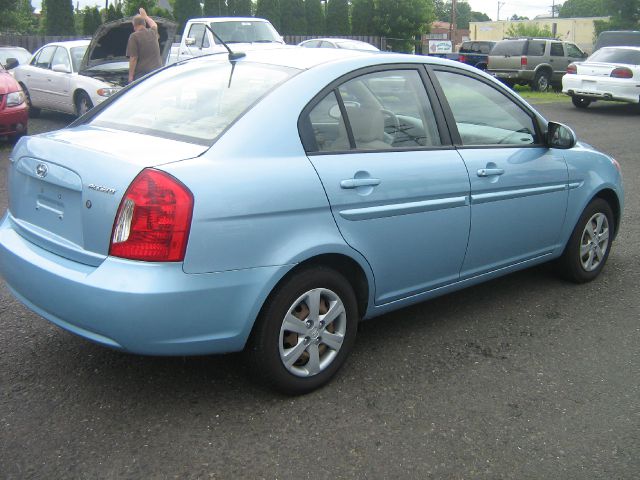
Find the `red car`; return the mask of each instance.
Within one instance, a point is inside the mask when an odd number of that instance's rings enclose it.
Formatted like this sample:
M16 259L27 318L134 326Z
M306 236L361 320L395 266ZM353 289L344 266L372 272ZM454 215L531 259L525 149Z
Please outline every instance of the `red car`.
M8 136L10 140L14 140L27 133L28 113L28 108L23 91L16 80L0 65L0 137Z

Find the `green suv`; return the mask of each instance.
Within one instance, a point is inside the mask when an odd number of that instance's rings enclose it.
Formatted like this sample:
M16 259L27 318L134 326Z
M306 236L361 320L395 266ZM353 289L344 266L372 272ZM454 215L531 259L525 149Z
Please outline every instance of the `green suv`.
M527 38L525 39L508 39L497 42L489 54L487 71L505 83L511 86L515 84L530 85L533 90L540 91L546 91L551 86L561 89L561 79L570 63L583 59L588 56L574 44L553 39L539 39Z

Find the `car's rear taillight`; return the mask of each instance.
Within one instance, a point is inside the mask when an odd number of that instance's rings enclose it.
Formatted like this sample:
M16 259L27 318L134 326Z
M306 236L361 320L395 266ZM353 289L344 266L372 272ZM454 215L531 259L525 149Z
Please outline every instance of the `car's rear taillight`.
M468 58L464 55L459 55L458 60L459 62L466 63L467 59Z
M134 180L126 192L119 207L113 229L109 253L110 255L134 260L161 262L183 261L185 253L190 229L193 208L193 196L187 188L173 177L161 171L146 168Z
M521 56L521 67L526 67L528 64L528 60L526 56Z
M633 78L633 74L632 70L626 67L619 67L617 68L616 68L611 72L610 77L617 78L621 78L626 79Z
M577 74L577 65L573 64L569 64L566 70L566 74Z

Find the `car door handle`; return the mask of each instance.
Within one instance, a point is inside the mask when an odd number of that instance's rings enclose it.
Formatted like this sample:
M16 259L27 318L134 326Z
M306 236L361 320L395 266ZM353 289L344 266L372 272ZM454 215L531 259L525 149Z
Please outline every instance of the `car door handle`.
M504 169L496 168L486 168L482 169L477 170L477 176L482 177L497 176L501 175L505 173Z
M342 180L340 183L341 188L346 189L352 189L365 186L376 186L381 183L381 179L371 178L351 178L353 179Z

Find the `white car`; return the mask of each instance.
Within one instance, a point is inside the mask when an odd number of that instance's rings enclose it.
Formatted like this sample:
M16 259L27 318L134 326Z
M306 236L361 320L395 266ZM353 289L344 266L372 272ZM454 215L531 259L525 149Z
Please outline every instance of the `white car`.
M14 69L14 76L26 94L31 116L37 116L42 108L80 116L115 93L128 83L128 59L125 54L129 35L132 31L131 17L103 24L96 32L91 40L81 40L50 43L38 49L28 64L20 65ZM158 28L161 50L168 50L175 31L175 23L155 18Z
M631 103L640 103L640 91L637 86L640 81L640 47L622 46L605 47L598 50L583 62L573 63L568 66L566 73L562 80L563 93L571 96L574 105L579 108L586 108L593 102L598 100L613 101L619 101Z
M14 76L26 94L31 116L37 116L41 109L45 109L74 114L80 116L115 92L118 87L113 84L79 74L80 63L89 45L89 40L72 41L51 43L44 46L35 53L30 63L14 68Z
M316 38L300 42L298 46L309 48L336 48L354 50L379 51L378 48L368 43L362 41L350 39L336 38Z

